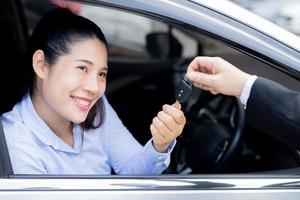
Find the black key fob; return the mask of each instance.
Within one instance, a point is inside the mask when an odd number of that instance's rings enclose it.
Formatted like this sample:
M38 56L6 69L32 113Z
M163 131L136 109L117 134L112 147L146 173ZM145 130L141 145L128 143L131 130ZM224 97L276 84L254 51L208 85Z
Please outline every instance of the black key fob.
M186 102L189 97L191 96L192 92L193 85L192 82L186 79L182 79L184 80L181 80L177 87L175 91L175 99L179 101L181 103Z

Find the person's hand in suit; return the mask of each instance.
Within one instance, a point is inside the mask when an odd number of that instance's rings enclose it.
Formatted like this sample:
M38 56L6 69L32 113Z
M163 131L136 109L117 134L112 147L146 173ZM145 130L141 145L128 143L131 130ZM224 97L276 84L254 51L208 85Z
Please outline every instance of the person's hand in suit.
M211 92L214 94L221 93L225 95L235 96L239 98L245 109L245 115L247 119L247 123L251 125L256 129L269 135L283 142L289 146L299 150L300 148L300 113L300 93L297 91L293 91L273 81L260 77L252 76L240 70L228 62L219 57L197 57L189 64L187 71L187 78L192 81L195 85Z
M221 58L217 57L196 57L189 65L187 71L187 78L193 82L196 87L200 87L205 90L207 90L214 94L222 93L226 95L235 96L239 98L245 85L250 76L252 76L240 70L228 62Z

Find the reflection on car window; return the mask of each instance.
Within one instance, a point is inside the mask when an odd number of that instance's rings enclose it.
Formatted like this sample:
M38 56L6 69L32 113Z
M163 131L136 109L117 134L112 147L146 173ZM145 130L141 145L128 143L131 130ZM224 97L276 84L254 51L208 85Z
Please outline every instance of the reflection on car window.
M104 34L106 35L109 45L109 53L114 56L118 55L126 57L147 57L146 44L145 36L154 30L159 31L167 31L167 27L165 25L153 20L144 17L138 16L132 14L110 9L98 7L89 6L85 6L82 10L81 15L93 21L100 27L104 30Z

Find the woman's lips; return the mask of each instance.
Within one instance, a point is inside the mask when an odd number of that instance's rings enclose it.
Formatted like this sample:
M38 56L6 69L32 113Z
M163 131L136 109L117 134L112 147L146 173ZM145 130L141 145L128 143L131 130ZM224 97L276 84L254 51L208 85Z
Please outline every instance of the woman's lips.
M90 106L92 102L92 100L86 98L80 97L71 96L72 99L77 106L82 110L89 110Z

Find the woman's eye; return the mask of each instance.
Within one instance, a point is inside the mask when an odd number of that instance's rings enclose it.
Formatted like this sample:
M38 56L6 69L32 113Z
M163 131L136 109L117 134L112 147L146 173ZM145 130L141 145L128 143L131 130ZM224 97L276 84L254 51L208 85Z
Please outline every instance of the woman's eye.
M106 78L107 74L107 72L100 72L99 75L101 78Z
M77 68L86 72L87 72L87 67L85 66L78 66Z

